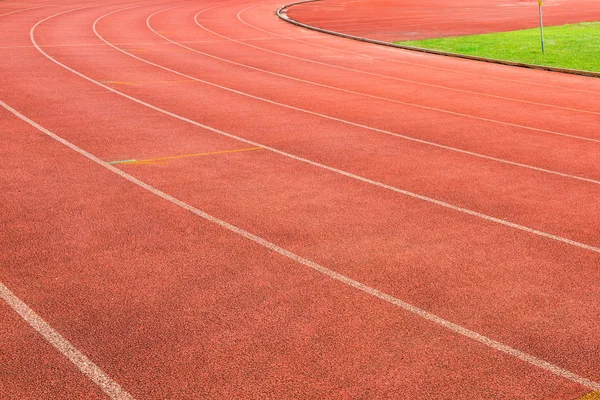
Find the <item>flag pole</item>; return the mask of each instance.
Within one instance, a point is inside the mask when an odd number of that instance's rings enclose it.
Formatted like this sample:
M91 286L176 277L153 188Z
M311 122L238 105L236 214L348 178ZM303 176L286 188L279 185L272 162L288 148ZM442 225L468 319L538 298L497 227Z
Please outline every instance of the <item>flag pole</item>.
M543 6L543 0L538 0L539 8L540 27L541 39L541 45L542 51L544 54L545 50L544 36L543 25L543 10L542 12Z

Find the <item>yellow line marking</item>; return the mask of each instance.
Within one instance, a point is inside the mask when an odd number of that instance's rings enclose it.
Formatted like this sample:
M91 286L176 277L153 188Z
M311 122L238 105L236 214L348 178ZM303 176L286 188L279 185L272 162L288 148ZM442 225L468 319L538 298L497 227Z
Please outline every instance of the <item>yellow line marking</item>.
M104 84L117 85L139 85L148 84L165 83L169 83L196 82L196 81L188 79L184 80L169 80L147 81L100 81L98 82Z
M163 48L159 49L123 49L129 52L151 52L156 53L160 52L167 53L189 53L189 51L175 49L169 48Z
M580 397L577 399L575 400L600 400L600 391L595 391L585 394L584 396Z
M139 160L131 160L115 161L109 163L111 164L118 164L137 165L160 164L165 164L169 162L167 161L178 159L197 157L212 155L216 155L260 150L263 148L261 147L253 147L251 148L235 149L231 150L217 151L212 152L198 153L182 155L165 157L149 159Z

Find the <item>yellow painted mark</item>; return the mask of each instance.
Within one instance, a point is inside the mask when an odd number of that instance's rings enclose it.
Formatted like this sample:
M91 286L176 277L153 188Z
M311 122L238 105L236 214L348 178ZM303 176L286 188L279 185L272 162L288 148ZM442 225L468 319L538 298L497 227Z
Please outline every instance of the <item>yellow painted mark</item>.
M124 49L125 51L133 53L140 53L151 52L156 53L160 52L169 53L184 53L189 54L189 51L185 50L180 50L174 49L164 48L162 49Z
M600 391L595 391L593 392L587 393L587 394L575 400L600 400Z
M185 83L196 82L196 81L189 79L185 79L187 80L168 80L146 81L101 81L99 82L103 84L116 85L142 85L146 84L169 83Z
M254 147L250 148L237 149L220 151L200 153L181 155L141 160L131 160L115 161L109 163L111 164L117 164L138 165L161 164L167 164L169 161L179 159L212 155L216 155L260 150L263 148L261 147Z

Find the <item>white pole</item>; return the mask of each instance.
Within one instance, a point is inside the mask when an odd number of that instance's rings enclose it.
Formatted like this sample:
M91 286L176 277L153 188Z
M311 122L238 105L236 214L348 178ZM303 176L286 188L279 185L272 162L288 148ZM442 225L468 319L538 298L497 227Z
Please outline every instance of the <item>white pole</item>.
M544 36L543 25L543 11L542 13L543 5L543 0L538 0L539 8L540 25L541 39L541 43L542 51L544 54L545 50Z

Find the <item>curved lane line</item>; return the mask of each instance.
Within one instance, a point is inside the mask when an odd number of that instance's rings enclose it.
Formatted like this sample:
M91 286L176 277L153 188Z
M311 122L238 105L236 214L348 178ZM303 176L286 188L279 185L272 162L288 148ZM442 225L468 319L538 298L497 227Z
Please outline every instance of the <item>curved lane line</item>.
M251 241L263 247L289 259L312 269L327 277L391 304L448 330L473 340L498 351L528 363L557 376L579 384L593 390L600 390L600 383L585 378L551 363L499 342L428 312L420 308L339 273L285 249L263 238L213 216L174 197L103 161L99 158L46 129L9 106L0 99L0 105L22 120L26 122L48 136L90 160L151 193L204 219Z
M0 18L1 17L13 14L36 9L44 7L51 7L49 6L35 6L37 7L33 7L22 9L16 10L11 12L3 13L5 14L0 14Z

